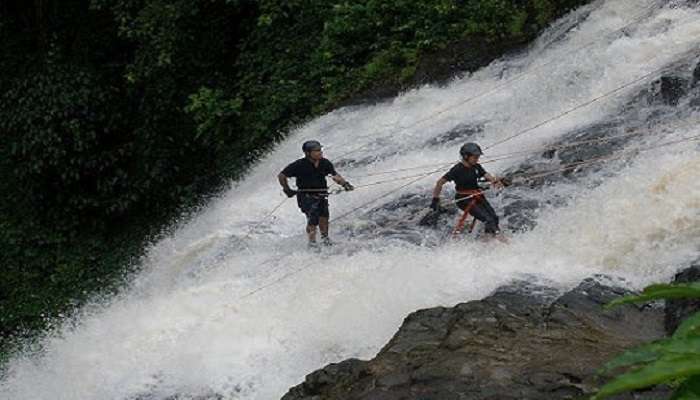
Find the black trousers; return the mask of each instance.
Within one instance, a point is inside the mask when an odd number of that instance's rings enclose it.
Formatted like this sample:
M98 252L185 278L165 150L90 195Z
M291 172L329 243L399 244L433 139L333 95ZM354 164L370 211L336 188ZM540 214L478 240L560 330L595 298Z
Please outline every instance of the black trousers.
M499 218L490 203L482 196L470 209L469 213L485 225L485 232L494 234L500 232L499 223ZM467 199L469 200L459 201L457 204L463 211L468 207L472 200L473 199ZM457 195L456 200L467 196L461 196Z

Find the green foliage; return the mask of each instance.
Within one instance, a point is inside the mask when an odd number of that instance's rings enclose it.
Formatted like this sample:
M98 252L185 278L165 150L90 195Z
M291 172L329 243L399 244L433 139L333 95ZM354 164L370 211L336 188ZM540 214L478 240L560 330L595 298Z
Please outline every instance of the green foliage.
M685 380L681 386L677 389L673 395L670 400L696 400L700 399L700 376L695 376Z
M220 133L222 124L229 118L240 115L240 111L242 104L242 99L226 99L222 90L214 90L204 87L189 97L189 103L185 108L185 112L191 114L197 124L197 135L194 139L199 139L203 136L207 136L208 142L214 142L213 134Z
M450 42L470 37L479 37L487 40L518 40L525 34L524 30L529 14L520 2L504 0L461 2L445 0L434 0L419 2L402 0L393 2L371 1L336 4L325 23L316 57L322 68L322 85L328 92L328 100L330 104L364 90L379 82L388 82L400 87L412 79L422 52L444 47Z
M94 215L97 211L107 214L122 212L131 206L133 200L125 189L127 182L127 164L133 145L122 135L124 118L113 106L120 103L118 92L100 84L99 77L87 69L74 65L46 64L21 77L17 77L12 84L0 97L0 130L6 133L0 155L7 191L3 192L5 200L35 210L41 209L40 216L52 222L63 222L61 210L69 210L73 213ZM43 204L51 204L52 208L44 208Z
M676 337L681 338L696 337L700 336L700 315L695 314L684 321L677 329L673 336Z
M635 303L645 301L649 301L663 299L699 298L700 298L700 282L692 282L694 283L680 284L661 284L651 285L644 289L640 295L631 296L627 296L616 300L607 305L608 308L624 304Z
M670 338L654 342L629 350L606 364L601 372L609 372L620 369L626 369L627 371L602 387L593 399L601 399L622 392L639 389L663 383L683 382L674 393L673 399L700 399L700 311L683 322ZM700 282L684 284L662 284L649 286L639 295L625 297L611 302L610 306L660 299L700 298Z

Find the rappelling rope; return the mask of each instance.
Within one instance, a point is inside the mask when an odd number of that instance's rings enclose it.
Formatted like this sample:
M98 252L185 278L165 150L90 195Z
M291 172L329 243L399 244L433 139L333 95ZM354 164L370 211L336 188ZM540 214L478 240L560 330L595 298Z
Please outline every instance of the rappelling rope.
M489 145L484 148L486 150L495 146L502 144L515 138L531 132L541 127L564 117L574 112L589 106L601 100L616 94L629 87L635 84L674 68L679 64L687 63L683 58L666 66L657 69L611 90L592 99L577 105L544 121L538 123L525 129L519 131L512 135ZM491 162L500 160L510 158L516 154L521 154L524 152L515 152L513 153L506 153L498 159L489 160L484 162ZM410 167L398 170L376 173L378 175L393 172L404 171L414 169ZM590 142L611 140L615 138L602 138L593 140ZM628 133L617 137L631 136ZM364 176L373 176L371 173ZM442 163L434 165L447 165ZM417 170L419 167L415 167Z
M569 163L559 168L552 170L528 173L513 174L508 177L512 179L512 184L524 182L540 178L561 172L578 168L578 167L590 165L606 161L612 161L625 158L631 154L635 154L681 143L697 141L700 141L700 134L695 136L687 137L663 143L658 144L640 149L634 149L621 152L612 156L603 156L575 162ZM464 201L481 194L481 193L454 200L440 202L440 206L444 206L458 203Z
M489 146L489 148L529 132L548 123L565 116L576 110L591 104L603 98L618 92L624 88L643 80L657 73L672 68L671 65L685 63L680 60L675 63L647 74L594 99L579 105L543 122L519 132ZM357 186L357 188L362 188L394 182L407 179L415 179L401 186L395 191L391 191L384 194L379 197L356 208L336 219L337 220L350 214L365 206L392 194L426 177L441 171L443 167L453 163L441 163L439 169L425 173L390 179ZM553 146L547 147L548 150L565 148L590 143L603 142L637 134L642 131L610 137L577 142L564 145ZM245 235L244 239L248 238L254 231L283 206L287 200L285 197L275 208L265 215L261 221ZM599 162L602 160L590 160L572 164L551 172L546 172L538 176L545 176L552 173L577 167L592 162ZM502 160L520 154L525 153L525 151L519 151L521 152L507 153L495 159L487 160L484 162L490 162ZM301 192L326 191L325 189L308 189ZM406 171L414 168L405 168L397 171ZM531 151L533 152L542 151L542 149Z
M270 218L285 204L288 198L284 198L280 203L276 205L273 209L264 215L252 228L248 230L248 233L244 237L240 239L241 243L245 245L248 250L250 250L249 246L245 242L262 224L266 222L268 218Z
M635 149L622 152L613 156L608 156L600 157L569 163L558 169L542 172L513 174L509 176L513 183L535 179L559 172L568 170L587 165L604 161L609 161L619 159L627 156L631 154L688 141L692 141L697 140L698 136L694 136L656 145L646 149ZM366 206L390 195L428 176L436 174L437 172L444 171L444 166L453 164L440 164L440 168L427 172L419 174L394 178L356 186L355 189L359 189L391 183L403 180L412 179L412 181L369 201L338 217L334 221L338 220ZM264 216L262 220L251 229L244 239L249 237L252 233L278 210L283 206L288 199L286 198L273 209ZM327 192L327 189L303 189L298 192ZM619 135L606 139L611 140L626 136L636 135L641 132L635 132L623 135ZM445 205L453 203L455 204L471 198L471 196L455 201L450 201L440 204ZM584 143L594 143L600 140L579 141L576 145ZM563 146L554 146L549 148L558 148L571 147L575 144L571 144ZM340 192L331 191L329 194L339 194Z
M536 66L529 70L490 89L452 105L446 107L424 118L418 120L408 125L369 135L354 137L354 140L375 136L382 133L395 134L414 127L422 123L430 120L451 110L469 103L483 97L494 93L508 86L533 74L541 69L550 65L570 55L579 52L601 41L599 37L583 45L563 54L562 56L555 58L548 62ZM623 26L602 36L606 37L622 32L629 27L649 16L648 13L658 6L654 4L644 9L629 22ZM365 143L365 144L342 154L337 158L343 158L367 147L372 143Z
M569 148L587 144L601 143L623 138L639 135L648 131L648 127L619 135L608 136L601 138L570 142L565 144L549 145L527 150L523 150L499 154L497 154L480 161L480 164L484 164L520 157L523 155L541 153ZM347 177L353 179L360 179L368 177L378 176L421 169L441 167L451 165L458 161L444 163L426 164L418 166L377 172L361 175L352 175Z
M379 200L397 192L427 177L435 174L442 171L444 169L440 168L433 171L418 175L416 178L409 182L389 191L384 193L381 195L370 200L332 220L332 223L342 219L363 208Z
M577 110L611 95L633 84L643 80L656 73L669 68L668 66L657 71L652 72L609 92L587 102L579 105L555 117L534 126L524 131L519 132L498 142L494 143L487 147L487 149L524 134ZM535 71L554 62L554 60L536 67L526 73L520 75L497 86L490 90L468 99L460 103L451 106L431 115L408 126L399 128L401 130L410 128L446 112L456 107L470 102L500 89L531 74ZM441 168L424 174L416 175L416 179L365 203L349 211L332 220L338 221L366 206L394 193L442 170ZM306 269L310 268L312 265L300 269L289 273L239 298L242 299L252 295L290 276L301 272ZM285 199L264 217L262 221L256 225L255 229L271 216L285 203L287 199ZM609 34L620 31L637 22L636 19ZM568 166L557 170L539 174L541 176L558 172L567 168L572 168L572 166ZM391 182L388 181L382 181L364 185L357 187L366 187ZM369 143L340 156L341 158L369 145ZM591 42L580 48L572 50L572 52L581 50L597 42L597 40ZM265 261L258 265L262 265L274 260L283 258L287 255ZM409 179L415 176L404 177L399 179ZM252 229L246 236L247 237L252 233ZM578 163L574 168L583 164ZM534 179L535 174L529 178ZM398 179L393 179L392 183ZM600 162L599 159L594 162Z
M400 190L411 185L416 182L424 178L440 171L440 169L429 173L422 174L417 178L412 181L397 188L387 192L341 215L328 222L336 222L371 204ZM308 263L304 267L291 271L255 289L239 297L237 300L242 300L268 288L294 275L298 274L315 266L315 263ZM284 259L289 254L284 254L282 255L265 261L259 264L260 265L266 264L272 261Z
M700 140L700 135L697 135L659 144L643 149L637 149L612 156L600 157L570 164L558 169L542 172L527 174L516 174L514 181L522 182L534 179L590 164L624 158L629 154L642 152L685 142L696 141ZM412 181L400 186L356 207L336 218L331 221L336 222L377 201L401 190L427 177L445 170L441 168L418 176ZM237 298L237 302L254 295L290 277L298 274L315 266L315 263L309 263L303 267L289 272L277 278L272 281L258 287ZM483 194L483 191L460 199L443 202L441 202L441 206L458 203ZM288 256L288 254L284 254L280 256L271 258L257 265L260 266L274 261L278 261Z
M523 135L563 117L578 110L586 107L623 90L633 85L665 71L674 68L677 64L686 63L687 61L683 60L679 60L664 67L652 71L643 75L612 90L607 92L567 110L566 111L526 129L520 131L503 139L484 147L485 150L501 144Z

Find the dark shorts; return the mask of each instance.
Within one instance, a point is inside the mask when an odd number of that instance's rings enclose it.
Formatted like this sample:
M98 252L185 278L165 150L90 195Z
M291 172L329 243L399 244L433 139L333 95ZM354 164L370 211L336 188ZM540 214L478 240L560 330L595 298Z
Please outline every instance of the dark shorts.
M499 218L495 211L485 197L483 197L476 202L469 212L474 217L485 224L485 228L484 229L486 233L496 233L500 232L499 223ZM472 199L466 199L468 200L459 201L457 204L460 209L465 210L471 203ZM457 195L456 200L467 196Z
M315 226L319 224L319 220L321 217L325 218L329 218L329 206L327 196L304 193L297 193L297 202L300 209L307 216L307 225Z

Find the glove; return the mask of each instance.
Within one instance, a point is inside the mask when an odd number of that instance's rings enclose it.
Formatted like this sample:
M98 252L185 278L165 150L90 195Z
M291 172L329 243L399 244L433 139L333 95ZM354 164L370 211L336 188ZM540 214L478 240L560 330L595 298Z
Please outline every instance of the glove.
M284 188L283 191L288 198L294 197L297 193L297 191L289 188Z
M350 191L354 190L354 186L350 184L350 183L346 181L342 186L345 190L346 191Z
M440 198L436 197L435 196L432 200L430 207L431 209L435 211L439 211L440 209Z

